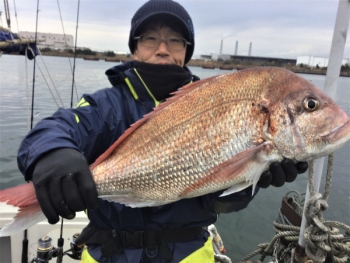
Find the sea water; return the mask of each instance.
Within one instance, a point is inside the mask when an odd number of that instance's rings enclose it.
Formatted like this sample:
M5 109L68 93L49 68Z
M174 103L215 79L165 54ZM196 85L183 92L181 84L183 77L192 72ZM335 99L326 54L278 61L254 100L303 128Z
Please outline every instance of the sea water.
M41 119L50 115L60 107L70 107L73 92L73 107L83 93L92 93L100 88L111 87L104 72L119 63L78 59L74 60L62 57L37 57L37 65L33 75L33 61L26 61L23 56L3 55L0 58L0 189L4 189L24 182L23 177L18 170L16 158L18 148L21 141L31 127L31 107L34 81L34 89L33 126ZM306 192L307 180L307 174L302 174L292 183L288 183L279 188L271 187L261 190L247 208L241 211L219 216L216 226L224 242L228 255L234 262L240 260L254 250L259 243L270 242L275 233L272 224L276 217L281 205L281 200L287 192L294 190L302 193ZM330 196L328 200L329 208L324 213L325 220L336 220L350 225L350 207L349 203L350 189L350 142L335 153L334 172ZM338 83L336 101L350 116L350 78L340 77ZM231 71L216 69L203 69L199 67L190 67L193 73L202 79L208 77L229 72ZM326 76L299 74L319 87L323 88ZM324 193L325 177L325 171L321 183L320 192ZM74 84L72 80L72 70L75 66ZM72 93L72 86L76 87Z

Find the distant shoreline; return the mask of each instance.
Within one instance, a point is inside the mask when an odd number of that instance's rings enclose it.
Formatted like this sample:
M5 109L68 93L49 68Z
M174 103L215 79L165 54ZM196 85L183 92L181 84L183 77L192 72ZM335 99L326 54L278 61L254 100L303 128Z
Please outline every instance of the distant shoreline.
M278 67L282 67L296 73L305 74L326 75L327 69L325 68L311 68L307 66L302 67L293 65L282 65L282 66L271 64L257 64L249 63L236 64L230 61L219 61L199 59L191 59L187 65L187 66L200 67L210 69L216 68L226 70L239 70L256 67L274 66ZM101 53L97 53L96 55L91 56L77 55L77 58L81 58L87 60L96 60L94 61L103 60L113 62L124 62L132 60L132 56L116 54L114 57L110 57L106 56ZM74 55L67 52L57 51L53 51L45 52L41 51L42 55L45 56L74 57ZM340 76L345 77L350 77L350 68L347 69L340 72ZM8 54L11 55L16 55L14 54Z

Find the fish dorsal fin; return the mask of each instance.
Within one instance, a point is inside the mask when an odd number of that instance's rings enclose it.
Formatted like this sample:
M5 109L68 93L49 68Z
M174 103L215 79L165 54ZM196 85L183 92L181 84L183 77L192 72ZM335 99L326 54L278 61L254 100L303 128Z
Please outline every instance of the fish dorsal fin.
M147 114L141 119L132 124L118 139L115 143L114 143L101 155L96 159L94 163L90 165L90 169L93 169L109 156L116 148L119 144L131 134L138 128L144 124L156 114L163 109L176 101L180 98L192 91L216 78L218 76L214 76L205 79L194 82L184 86L177 91L173 93L172 92L173 96L169 98L163 103L161 103L158 107L154 108L151 112Z
M164 108L168 106L178 99L194 90L203 85L209 82L218 77L218 75L210 77L188 84L184 86L178 90L170 94L174 95L165 100L167 101L162 103L157 107L150 113L144 116L146 117L147 115L151 115L154 113L156 113Z

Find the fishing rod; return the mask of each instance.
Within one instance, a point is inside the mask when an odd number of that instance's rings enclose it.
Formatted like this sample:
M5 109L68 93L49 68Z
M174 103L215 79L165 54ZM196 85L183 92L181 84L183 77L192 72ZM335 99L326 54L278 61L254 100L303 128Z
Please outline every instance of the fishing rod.
M30 131L33 127L34 107L34 101L35 81L35 74L36 56L34 56L33 75L32 95L31 113L30 126ZM24 230L24 237L22 243L22 255L21 259L22 263L27 263L28 261L28 243L27 234L27 230L28 229ZM37 0L36 28L35 33L35 43L37 43L37 35L38 23L39 3L40 0Z
M7 24L9 30L11 29L11 25L10 14L9 9L8 0L4 0L4 5L5 13Z
M34 109L34 103L35 81L36 62L36 56L34 56L33 60L34 64L33 67L33 77L32 94L32 101L31 114L30 129L34 128L33 127ZM36 22L35 39L35 44L37 40L38 20L39 8L39 4L40 0L37 0L37 9Z
M76 27L75 45L74 50L73 70L72 83L71 98L71 102L70 106L72 109L73 105L73 95L75 80L75 68L76 60L77 40L78 30L80 7L80 0L78 0L77 18Z
M33 60L34 64L33 67L33 71L32 92L32 97L31 110L30 127L30 131L33 127L34 117L34 108L35 88L35 82L36 62L36 57L34 54ZM28 261L28 245L27 230L28 229L24 230L24 237L22 243L22 249L21 262L23 263L27 263ZM38 20L39 10L39 6L40 0L37 0L36 20L35 39L35 43L37 43ZM43 251L47 251L46 250L42 250L42 244L43 240L39 239L38 253L39 257L37 258L41 258L41 255L43 255ZM42 260L38 261L34 261L34 259L33 258L32 262L43 262ZM4 0L6 4L7 1L8 0Z
M70 249L64 252L63 251L64 242L63 233L63 218L61 218L60 236L57 242L57 248L52 245L52 241L51 237L45 236L38 240L37 252L37 256L32 259L31 263L45 263L49 262L53 258L57 258L56 263L62 263L64 254L74 259L79 260L81 259L81 255L83 250L83 246L79 247L75 244L75 241L79 235L78 233L73 235L72 240L70 244ZM31 130L33 126L34 93L35 79L35 55L34 58L34 69L32 97ZM74 52L73 75L72 85L71 100L71 109L73 106L74 81L75 71L76 51ZM76 32L75 51L77 47L77 36L79 16L80 0L78 0L77 21ZM26 239L27 247L23 248L22 257L22 263L27 262L27 260L23 261L24 256L28 254L28 240ZM39 0L38 0L37 13L37 26L38 24L38 16ZM35 40L37 38L37 27L36 28ZM25 235L27 234L27 230L25 230Z

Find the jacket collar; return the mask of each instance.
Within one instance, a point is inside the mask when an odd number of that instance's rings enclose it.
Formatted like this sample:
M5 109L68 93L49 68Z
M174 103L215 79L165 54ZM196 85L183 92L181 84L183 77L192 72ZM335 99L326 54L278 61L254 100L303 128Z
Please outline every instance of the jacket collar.
M119 65L113 67L107 70L105 73L106 74L108 79L112 85L112 86L116 86L119 83L120 79L120 75L126 71L130 69L134 68L135 62L136 61L132 60ZM200 79L198 77L193 75L189 68L186 66L184 66L184 69L190 73L192 77L193 81L196 81Z

